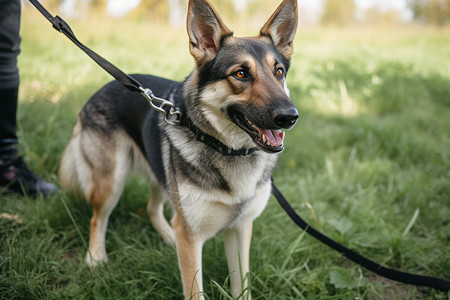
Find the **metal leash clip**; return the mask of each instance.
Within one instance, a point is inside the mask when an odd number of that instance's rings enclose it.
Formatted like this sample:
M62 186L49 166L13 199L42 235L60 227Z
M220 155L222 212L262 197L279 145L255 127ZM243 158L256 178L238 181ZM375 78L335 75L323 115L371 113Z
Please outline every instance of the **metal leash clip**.
M139 89L141 94L145 97L150 106L157 111L163 114L165 122L171 125L176 125L180 123L181 119L181 114L175 107L173 103L164 99L155 96L151 90L147 88L140 87Z

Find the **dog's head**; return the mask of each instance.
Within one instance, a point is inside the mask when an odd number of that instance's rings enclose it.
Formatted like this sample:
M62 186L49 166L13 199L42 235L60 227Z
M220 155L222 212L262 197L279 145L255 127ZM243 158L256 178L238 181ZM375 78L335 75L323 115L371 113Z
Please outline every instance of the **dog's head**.
M224 24L215 10L206 0L189 0L187 27L190 43L190 51L196 61L197 67L193 75L196 79L197 99L203 105L197 105L197 109L212 127L215 134L220 136L230 147L240 147L254 143L267 152L273 153L280 152L283 148L284 133L281 129L290 129L297 123L298 111L289 97L289 92L286 86L286 76L293 51L293 40L296 32L298 16L297 9L297 0L284 0L262 28L259 36L243 38L234 37L232 32Z

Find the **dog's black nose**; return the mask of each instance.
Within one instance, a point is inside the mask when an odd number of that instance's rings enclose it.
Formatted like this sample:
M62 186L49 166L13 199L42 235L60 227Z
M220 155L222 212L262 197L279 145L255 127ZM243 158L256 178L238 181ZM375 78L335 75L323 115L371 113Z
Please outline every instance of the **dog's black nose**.
M273 113L273 120L277 126L281 128L288 129L295 125L297 121L299 116L296 108L289 108L291 109L277 111L276 109Z

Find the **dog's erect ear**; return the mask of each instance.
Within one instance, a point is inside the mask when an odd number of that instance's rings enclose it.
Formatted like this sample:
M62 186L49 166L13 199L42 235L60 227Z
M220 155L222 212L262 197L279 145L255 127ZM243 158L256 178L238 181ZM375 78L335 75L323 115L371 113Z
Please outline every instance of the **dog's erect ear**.
M262 36L266 36L270 38L277 49L285 58L289 60L293 52L293 42L297 28L298 20L298 15L297 0L284 0L262 28L260 34Z
M211 60L215 57L221 45L224 36L232 35L232 33L224 24L215 10L207 0L189 0L187 20L187 29L190 41L190 51L196 60L197 64L201 64Z

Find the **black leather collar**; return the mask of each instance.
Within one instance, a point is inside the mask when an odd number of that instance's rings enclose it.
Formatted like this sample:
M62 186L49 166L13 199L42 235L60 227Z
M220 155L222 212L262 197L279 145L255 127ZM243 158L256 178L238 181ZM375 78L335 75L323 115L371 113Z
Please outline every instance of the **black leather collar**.
M255 147L251 148L242 148L237 150L229 147L218 140L212 136L207 134L202 131L196 126L193 123L189 118L183 116L179 124L190 129L194 133L197 140L212 148L218 152L224 155L229 156L244 156L252 154L259 149Z

